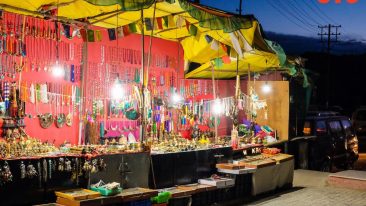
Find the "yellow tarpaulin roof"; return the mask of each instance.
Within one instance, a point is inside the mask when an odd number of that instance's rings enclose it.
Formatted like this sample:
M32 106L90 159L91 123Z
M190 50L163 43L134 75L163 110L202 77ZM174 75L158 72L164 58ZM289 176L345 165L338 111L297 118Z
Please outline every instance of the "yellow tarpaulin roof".
M262 72L273 69L278 67L279 62L277 57L271 53L264 52L260 51L255 51L255 54L249 52L244 54L244 58L239 60L238 69L239 67L238 74L241 75L248 74L248 72ZM224 64L223 63L221 67L217 67L213 62L207 62L203 64L198 68L186 74L184 78L197 78L208 79L212 78L212 69L211 65L215 66L214 67L214 73L215 79L228 79L232 78L236 76L237 62L235 58L228 64ZM275 64L277 66L271 66Z
M154 28L153 36L160 38L169 40L180 41L184 49L185 60L203 65L185 76L188 78L211 78L210 71L207 70L212 59L226 55L227 51L224 51L221 47L217 50L211 48L211 43L206 40L206 35L220 43L232 48L234 47L231 37L229 34L235 30L241 33L246 42L253 49L249 52L244 50L244 57L240 58L239 65L240 75L247 72L247 65L250 64L253 71L263 71L268 68L279 67L279 62L276 55L265 42L261 34L259 23L253 16L238 16L206 7L183 0L168 1L163 0L149 6L141 12L141 10L124 10L124 6L131 2L135 3L136 0L98 0L0 0L0 8L11 12L40 17L47 15L51 9L58 9L58 18L63 21L72 20L79 22L83 22L89 25L107 28L114 28L126 25L136 24L137 33L141 33L141 28L144 28L145 35L150 35L151 31L141 25L141 13L144 18L162 17L164 20L164 24ZM216 68L215 76L218 78L230 78L235 76L236 66L236 60L228 64L224 64L222 68ZM197 28L193 35L189 27L193 25ZM245 47L243 40L238 42L241 48ZM153 0L138 0L140 2L153 2ZM169 18L169 23L165 21Z

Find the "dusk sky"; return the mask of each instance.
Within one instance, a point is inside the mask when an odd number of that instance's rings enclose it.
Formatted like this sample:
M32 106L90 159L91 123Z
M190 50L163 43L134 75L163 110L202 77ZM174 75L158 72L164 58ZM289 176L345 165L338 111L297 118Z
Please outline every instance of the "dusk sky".
M342 25L341 31L341 40L359 40L366 41L366 0L361 0L357 3L351 5L346 3L346 0L343 0L344 3L340 4L331 3L325 4L318 3L318 0L243 0L243 14L254 14L261 23L265 31L271 31L286 34L293 34L311 37L318 37L317 33L320 31L317 27L319 24L324 25L329 23ZM236 9L239 7L239 0L201 0L202 4L232 12L237 13Z

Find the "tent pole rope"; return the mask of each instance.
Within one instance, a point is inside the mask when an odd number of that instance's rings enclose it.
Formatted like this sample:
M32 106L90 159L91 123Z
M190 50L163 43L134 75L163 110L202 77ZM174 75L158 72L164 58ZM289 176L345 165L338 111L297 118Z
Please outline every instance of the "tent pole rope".
M214 100L215 102L217 97L216 90L215 78L214 73L214 66L212 62L210 62L212 71L211 74L212 72L212 78L213 92ZM217 120L217 116L216 114L214 119L215 133L215 143L217 143L218 135L218 129Z
M146 78L145 72L145 68L144 70L145 64L145 50L144 27L144 10L145 9L141 8L141 46L142 56L141 60L142 80L141 92L142 100L142 107L140 108L141 118L141 127L140 132L141 136L140 138L140 142L143 142L144 140L145 131L146 127L145 114L144 110L145 106L145 94L144 92L145 88L147 85L145 81L145 76Z
M146 73L146 77L144 79L144 83L146 87L148 85L149 77L149 73L151 61L151 54L153 39L153 34L155 26L155 22L156 6L157 2L155 1L154 5L153 16L152 28L151 30L149 42L149 47L148 60L147 64L148 62Z

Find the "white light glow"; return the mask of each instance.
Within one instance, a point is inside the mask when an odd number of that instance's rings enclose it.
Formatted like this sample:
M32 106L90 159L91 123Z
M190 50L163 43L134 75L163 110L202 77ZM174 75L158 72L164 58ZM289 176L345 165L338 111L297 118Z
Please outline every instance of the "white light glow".
M272 90L271 86L266 83L267 84L263 85L262 90L264 93L270 93Z
M61 65L57 63L52 67L52 72L53 76L58 77L63 77L65 75L65 71Z
M182 98L178 93L174 93L172 97L172 99L173 103L177 103L181 101L182 99Z
M213 111L214 115L221 115L223 112L223 107L220 100L218 99L217 98L214 102L213 107Z
M122 84L118 81L120 80L116 80L113 85L111 89L111 98L115 100L119 100L123 98L124 96L124 92L122 86Z

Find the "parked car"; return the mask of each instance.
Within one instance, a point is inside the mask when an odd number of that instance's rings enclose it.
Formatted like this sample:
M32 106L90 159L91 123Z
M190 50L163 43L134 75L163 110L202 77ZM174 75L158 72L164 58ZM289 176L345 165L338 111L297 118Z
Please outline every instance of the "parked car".
M352 124L355 129L356 133L358 137L359 143L359 147L360 151L365 152L366 150L366 107L360 107L353 113L352 118Z
M366 107L361 107L354 112L352 116L352 122L355 129L356 129L356 133L359 135L366 135Z
M312 169L324 171L331 171L335 168L344 169L348 169L353 168L354 163L358 160L358 140L349 117L343 116L336 112L309 112L306 118L303 132L305 136L313 136L314 138L309 139L308 154L309 168Z

